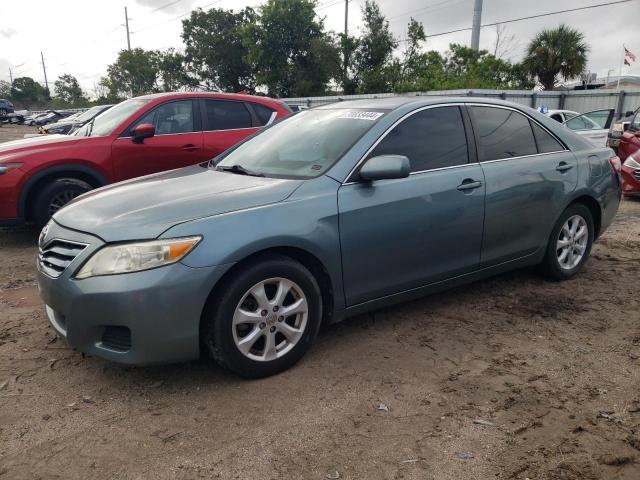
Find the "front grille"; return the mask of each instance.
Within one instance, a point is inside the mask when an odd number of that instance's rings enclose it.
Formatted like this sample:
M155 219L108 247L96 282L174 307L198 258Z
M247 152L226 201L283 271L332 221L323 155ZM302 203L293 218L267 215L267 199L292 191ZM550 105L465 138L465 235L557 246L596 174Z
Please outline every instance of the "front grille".
M131 332L129 328L121 326L106 326L101 340L102 346L120 352L125 352L131 349Z
M640 169L636 169L635 171L634 169L634 174L635 178L639 179L640 181Z
M39 265L42 271L48 275L55 278L61 275L73 260L85 249L87 245L66 240L54 239L41 248L38 257Z

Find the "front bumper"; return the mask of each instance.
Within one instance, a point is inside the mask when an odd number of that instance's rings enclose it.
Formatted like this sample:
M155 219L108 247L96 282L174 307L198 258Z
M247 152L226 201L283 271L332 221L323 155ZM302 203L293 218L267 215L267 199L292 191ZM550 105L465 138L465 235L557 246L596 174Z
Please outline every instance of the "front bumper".
M226 269L222 267L192 268L179 263L147 271L75 280L73 275L81 264L104 243L96 237L64 229L52 222L45 243L56 238L88 244L87 248L79 254L57 278L50 277L38 263L38 287L49 320L54 329L65 338L72 347L80 351L120 363L137 365L167 363L191 360L199 357L199 331L201 315L212 288Z

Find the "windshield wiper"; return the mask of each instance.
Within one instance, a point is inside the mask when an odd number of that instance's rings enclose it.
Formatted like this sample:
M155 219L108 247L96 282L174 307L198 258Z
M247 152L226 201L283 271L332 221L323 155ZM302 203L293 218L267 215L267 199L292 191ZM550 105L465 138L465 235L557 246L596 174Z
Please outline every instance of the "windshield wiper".
M265 175L261 173L249 170L242 166L237 164L229 166L222 166L218 165L215 170L223 171L227 171L233 173L244 175L259 177L264 177Z
M87 130L87 137L90 137L92 133L95 119L95 116L89 123Z

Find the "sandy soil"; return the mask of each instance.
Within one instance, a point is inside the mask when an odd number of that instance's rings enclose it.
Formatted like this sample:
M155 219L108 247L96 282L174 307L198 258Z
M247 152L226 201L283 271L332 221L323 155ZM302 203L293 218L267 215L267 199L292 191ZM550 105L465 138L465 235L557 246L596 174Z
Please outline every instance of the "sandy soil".
M22 139L25 134L34 134L38 133L37 128L38 127L21 125L9 124L0 124L0 142L3 142L13 140Z
M205 360L185 364L150 368L123 367L71 351L47 324L36 290L34 270L37 231L25 228L0 231L0 479L139 479L235 478L240 479L529 479L533 480L640 479L640 309L638 287L640 276L640 201L625 201L615 224L597 244L583 272L574 281L551 283L531 271L515 272L370 315L361 316L323 330L312 350L297 367L276 377L257 381L240 380Z

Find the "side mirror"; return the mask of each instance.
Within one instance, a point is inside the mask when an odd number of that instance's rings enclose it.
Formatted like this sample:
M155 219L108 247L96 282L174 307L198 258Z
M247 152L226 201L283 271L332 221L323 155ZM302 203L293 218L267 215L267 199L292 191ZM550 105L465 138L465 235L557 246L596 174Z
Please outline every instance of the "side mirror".
M368 159L360 170L359 175L360 179L367 181L371 181L387 179L396 179L409 177L410 171L410 161L406 156L398 155L382 155Z
M132 131L132 139L133 143L142 144L145 138L149 138L155 136L155 126L147 123L143 123L135 127Z

